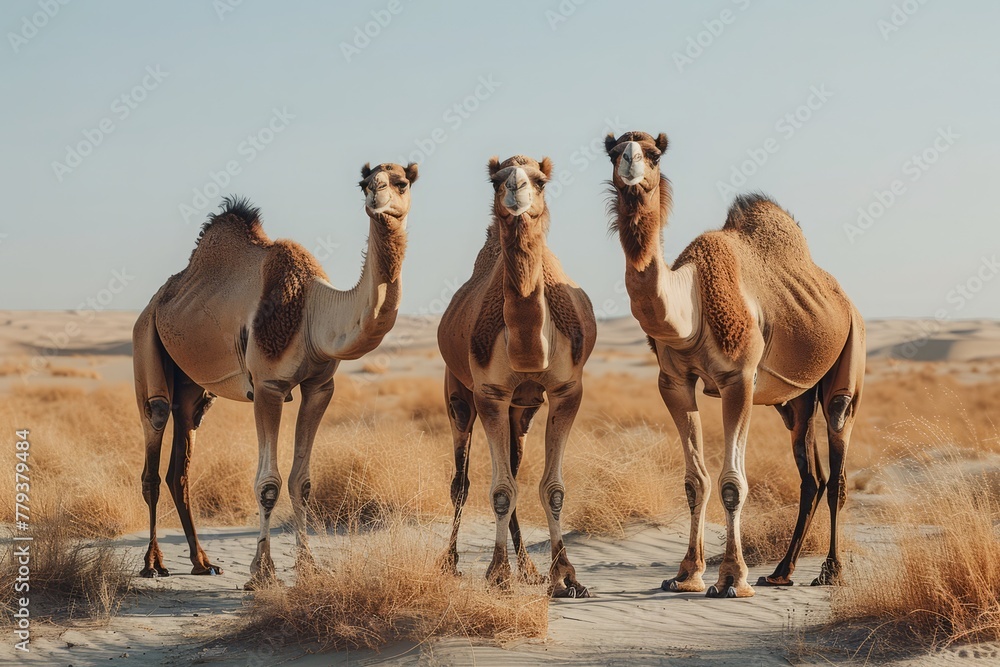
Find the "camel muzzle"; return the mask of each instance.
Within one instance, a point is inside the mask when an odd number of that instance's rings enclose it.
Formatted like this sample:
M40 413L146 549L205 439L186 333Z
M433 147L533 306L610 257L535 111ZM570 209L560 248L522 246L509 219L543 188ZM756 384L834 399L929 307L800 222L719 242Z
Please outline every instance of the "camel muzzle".
M624 183L629 186L636 185L644 179L645 175L645 164L643 152L641 146L636 142L629 142L623 151L618 167L618 174Z
M366 206L374 212L379 212L389 205L391 198L389 187L388 179L385 175L380 173L372 180L366 191Z
M505 182L505 193L502 201L503 205L512 216L518 216L529 210L533 202L532 183L523 169L518 168L513 171Z

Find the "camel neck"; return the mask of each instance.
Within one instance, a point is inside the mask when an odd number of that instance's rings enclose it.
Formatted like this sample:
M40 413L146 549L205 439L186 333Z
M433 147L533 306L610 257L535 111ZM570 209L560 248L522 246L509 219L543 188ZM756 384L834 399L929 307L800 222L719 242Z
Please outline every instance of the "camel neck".
M632 312L646 333L653 338L676 344L688 339L695 334L693 314L698 304L694 289L694 274L690 268L673 271L663 258L663 233L672 202L670 183L662 175L658 188L653 192L624 196L618 193L615 203L616 219L613 227L618 233L626 259L625 286L630 298Z
M544 370L548 365L548 338L546 330L549 320L544 281L545 261L547 249L545 238L546 220L524 221L512 224L500 222L500 236L503 289L503 318L507 333L507 345L508 355L515 370L526 372Z
M307 309L312 340L319 356L329 359L355 359L374 349L394 325L401 297L400 273L406 245L405 219L389 219L373 216L370 221L370 231L361 276L357 284L349 291L338 290L324 281L317 281L312 287L311 308Z

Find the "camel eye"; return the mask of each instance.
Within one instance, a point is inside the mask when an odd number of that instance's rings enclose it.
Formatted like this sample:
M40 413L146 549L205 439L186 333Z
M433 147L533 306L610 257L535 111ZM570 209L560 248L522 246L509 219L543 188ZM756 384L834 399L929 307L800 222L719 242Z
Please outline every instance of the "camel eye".
M396 187L401 194L405 192L407 185L405 182L400 182L402 183L398 183Z
M543 191L545 186L545 181L538 180L535 184L536 184L536 188L540 191Z
M655 165L659 163L660 155L655 153L648 153L647 156L651 163Z

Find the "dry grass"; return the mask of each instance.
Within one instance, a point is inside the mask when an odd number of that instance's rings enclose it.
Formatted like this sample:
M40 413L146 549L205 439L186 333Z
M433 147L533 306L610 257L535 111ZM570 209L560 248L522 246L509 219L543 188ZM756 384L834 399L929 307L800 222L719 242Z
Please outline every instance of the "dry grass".
M370 381L342 374L313 451L313 506L329 524L344 524L353 516L370 523L402 510L431 517L450 513L449 487L453 471L451 439L438 378L399 378L389 374ZM145 529L147 516L138 481L143 464L142 432L130 386L110 385L94 390L30 385L12 392L0 406L0 424L32 430L33 510L40 519L62 513L70 516L73 534L94 539ZM564 467L567 489L566 526L583 532L617 535L628 522L667 520L686 512L682 489L683 463L675 432L655 388L655 368L636 368L633 373L588 377L583 406L568 447ZM942 429L974 433L981 449L1000 448L991 422L1000 403L1000 382L964 386L931 365L918 371L886 374L886 379L869 383L847 462L850 478L858 490L871 480L867 469L905 453L906 446L933 446L939 438L923 432L904 442L885 436L888 424L912 422L914 414L938 416ZM207 416L196 443L191 474L191 497L201 525L245 525L255 518L258 509L251 488L258 456L252 411L248 405L219 401ZM759 560L773 560L784 552L794 519L799 484L787 432L773 408L755 408L746 460L751 494L744 514L745 546ZM535 491L543 469L545 411L543 407L530 434L521 471L519 515L528 524L544 525L544 514ZM492 518L488 496L490 462L485 437L477 426L471 451L471 494L466 513ZM723 433L718 399L702 400L707 460L713 478L720 470ZM280 434L279 469L287 474L291 464L295 403L288 406ZM827 512L824 502L808 539L807 550L825 550ZM158 512L164 527L179 526L171 499L164 486ZM0 480L0 510L11 514L12 479ZM276 520L290 516L286 493L281 493ZM709 520L722 521L721 502L709 502ZM161 474L165 475L172 435L167 427ZM956 415L959 405L967 406L970 422Z
M12 624L16 598L24 595L30 597L32 618L74 619L85 618L105 621L115 614L131 589L135 568L134 560L117 552L111 546L86 544L73 537L70 522L62 517L34 525L30 545L30 592L15 592L14 586L18 576L18 561L14 554L15 546L25 543L11 543L0 555L0 585L4 624Z
M836 589L833 599L833 616L842 626L868 628L861 648L872 652L889 651L912 645L937 646L960 642L1000 641L1000 493L994 460L992 468L977 468L968 451L952 447L915 450L887 471L893 475L891 503L883 509L880 523L885 526L887 543L873 545L866 554L855 558L848 573L851 586ZM927 419L912 425L930 427L931 437L941 434L940 425ZM982 445L971 454L982 453Z
M248 602L247 625L239 633L241 637L274 644L295 644L314 642L324 649L361 648L376 649L396 640L424 641L432 635L487 639L501 643L517 639L544 636L547 630L548 600L544 587L518 588L503 594L488 590L480 578L460 578L442 573L436 561L441 546L426 530L394 519L383 531L350 534L346 546L327 564L298 573L294 587L276 585L256 593Z

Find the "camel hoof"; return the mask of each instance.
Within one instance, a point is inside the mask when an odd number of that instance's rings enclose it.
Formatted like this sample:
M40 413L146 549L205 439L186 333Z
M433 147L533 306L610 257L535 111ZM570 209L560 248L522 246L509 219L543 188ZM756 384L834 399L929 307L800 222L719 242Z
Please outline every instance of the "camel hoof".
M586 587L581 585L572 585L560 590L553 591L552 596L554 598L569 598L573 599L580 598L588 598L593 597Z
M725 592L725 598L737 598L737 593L736 588L733 586L728 586Z
M140 571L140 577L145 578L150 578L169 577L170 575L169 571L165 568L155 568L147 567Z
M713 598L717 598L721 596L718 589L714 584L707 589L706 593L706 597Z
M673 578L674 579L664 580L661 584L661 589L664 591L677 592L678 588L677 579Z
M192 575L218 576L223 574L223 570L219 567L212 565L200 569L195 567L192 571Z
M756 583L757 586L766 587L776 587L793 586L794 582L788 578L781 579L770 577L761 576Z

